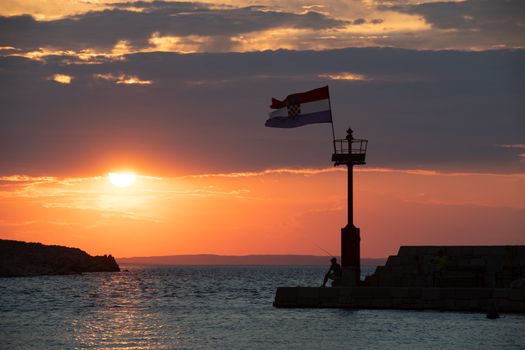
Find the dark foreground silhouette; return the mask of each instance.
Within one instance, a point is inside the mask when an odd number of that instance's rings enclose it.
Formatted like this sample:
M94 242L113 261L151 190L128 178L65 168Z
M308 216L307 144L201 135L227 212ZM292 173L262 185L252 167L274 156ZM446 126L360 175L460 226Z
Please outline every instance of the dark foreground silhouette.
M325 275L322 286L320 287L325 287L328 280L332 280L332 287L335 287L340 286L342 277L342 270L341 266L337 263L337 259L334 257L330 260L331 264L331 265L329 269Z
M344 285L345 271L343 266L343 285L336 288L302 287L278 287L273 306L284 308L329 308L427 310L483 312L491 319L497 319L500 313L525 313L525 246L508 246L401 246L397 255L390 256L384 266L378 266L373 274L368 276L356 286Z
M19 241L7 240L0 240L0 277L14 277L48 275L54 275L75 274L85 272L112 272L121 271L114 258L110 255L98 256L92 256L77 248L71 248L60 246L50 246L37 243L28 243Z

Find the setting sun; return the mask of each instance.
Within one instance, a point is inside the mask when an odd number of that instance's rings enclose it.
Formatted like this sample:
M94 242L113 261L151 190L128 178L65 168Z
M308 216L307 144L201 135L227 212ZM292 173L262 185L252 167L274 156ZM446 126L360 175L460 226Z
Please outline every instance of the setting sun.
M108 173L108 180L115 186L118 187L128 187L130 186L135 182L136 178L136 174L129 172L112 172Z

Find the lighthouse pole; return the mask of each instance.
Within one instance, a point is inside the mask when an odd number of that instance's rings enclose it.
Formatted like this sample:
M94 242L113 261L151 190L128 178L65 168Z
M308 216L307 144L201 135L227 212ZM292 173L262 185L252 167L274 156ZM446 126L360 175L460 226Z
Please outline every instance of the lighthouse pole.
M352 129L347 129L347 138L340 140L336 140L333 144L339 147L333 155L332 158L336 165L347 165L347 203L348 221L346 226L341 229L341 262L343 273L342 284L348 286L354 286L360 284L360 229L354 225L353 210L353 169L354 165L358 165L365 164L365 160L367 144L368 140L354 139Z

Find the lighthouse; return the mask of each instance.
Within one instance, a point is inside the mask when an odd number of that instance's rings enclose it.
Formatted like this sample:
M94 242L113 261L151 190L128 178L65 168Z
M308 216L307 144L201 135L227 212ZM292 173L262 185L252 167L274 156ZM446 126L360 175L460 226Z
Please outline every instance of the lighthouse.
M357 139L353 137L353 130L348 128L346 138L334 140L334 152L332 156L332 160L335 166L347 165L347 208L348 216L347 225L341 229L341 262L343 273L342 280L342 284L348 286L359 286L360 278L360 229L354 225L353 210L353 169L355 165L365 165L365 160L368 140L362 139Z

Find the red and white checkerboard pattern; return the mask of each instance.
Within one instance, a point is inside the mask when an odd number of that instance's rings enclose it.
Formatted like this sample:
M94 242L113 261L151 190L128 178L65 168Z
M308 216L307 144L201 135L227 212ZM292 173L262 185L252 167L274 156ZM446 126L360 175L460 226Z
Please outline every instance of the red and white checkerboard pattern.
M301 111L300 104L291 104L287 106L288 114L289 117L296 117L300 115L301 113Z

